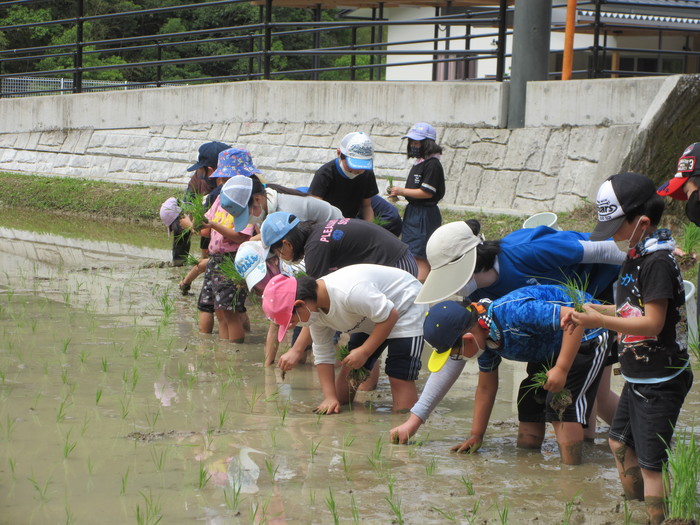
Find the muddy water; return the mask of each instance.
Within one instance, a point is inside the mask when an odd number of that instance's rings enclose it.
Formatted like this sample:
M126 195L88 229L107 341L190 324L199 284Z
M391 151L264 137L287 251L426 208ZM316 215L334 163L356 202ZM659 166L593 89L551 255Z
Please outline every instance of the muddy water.
M623 523L628 511L630 523L644 523L643 508L634 502L625 509L602 425L595 443L585 446L586 463L578 467L561 466L551 432L541 452L520 453L514 447L516 423L513 382L521 371L512 368L502 374L501 388L485 445L474 457L450 454L449 447L463 439L469 427L476 374L469 368L410 447L389 444L387 431L406 417L391 414L387 380L381 380L379 389L339 415L320 417L310 411L321 400L314 369L307 364L282 378L278 370L262 368L265 325L258 304L249 305L253 331L241 345L220 342L215 335L197 334L195 298L180 296L176 285L184 270L157 266L170 257L166 246L145 248L112 242L70 238L3 228L0 234L0 523L156 523L251 523L399 523L561 523L569 515L569 523ZM700 405L697 389L686 403L680 425L687 426Z

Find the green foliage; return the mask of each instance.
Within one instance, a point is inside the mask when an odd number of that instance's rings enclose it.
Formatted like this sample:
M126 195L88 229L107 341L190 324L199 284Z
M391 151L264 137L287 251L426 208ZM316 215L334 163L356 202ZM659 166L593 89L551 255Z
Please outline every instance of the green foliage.
M694 426L677 434L675 447L671 450L669 445L667 450L668 460L663 467L663 476L666 487L667 513L667 518L673 519L696 520L700 519L700 496L696 490L700 481L700 444L696 439Z
M683 237L680 246L681 250L687 254L691 254L697 251L698 247L700 244L700 227L691 222L685 224L683 227Z

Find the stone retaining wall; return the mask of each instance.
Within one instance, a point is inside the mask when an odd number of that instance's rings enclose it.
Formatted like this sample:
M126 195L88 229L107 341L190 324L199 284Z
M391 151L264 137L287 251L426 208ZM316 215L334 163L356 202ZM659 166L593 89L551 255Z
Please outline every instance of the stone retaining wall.
M537 124L516 130L502 129L507 84L429 83L365 83L247 82L211 86L0 100L0 170L103 179L116 181L184 185L190 177L185 170L195 159L199 144L213 139L250 149L257 164L269 180L292 186L308 185L315 169L335 156L335 148L344 134L359 129L370 134L375 144L375 167L383 191L388 175L403 181L410 167L401 137L414 121L431 121L438 130L438 141L445 150L442 160L447 176L447 191L443 204L490 211L527 213L570 210L585 198L592 198L599 183L622 166L643 120L650 121L663 103L656 98L668 96L680 77L625 80L594 81L590 86L550 82L532 84L526 121ZM576 93L568 120L561 113L566 102L556 98L558 88L564 97ZM376 107L375 117L362 101L371 99ZM429 112L421 107L421 97L430 97ZM548 98L557 115L546 115ZM211 118L204 118L207 109L201 107L206 99ZM623 103L625 90L635 99ZM247 101L248 106L232 104L231 100ZM346 111L350 100L358 111Z

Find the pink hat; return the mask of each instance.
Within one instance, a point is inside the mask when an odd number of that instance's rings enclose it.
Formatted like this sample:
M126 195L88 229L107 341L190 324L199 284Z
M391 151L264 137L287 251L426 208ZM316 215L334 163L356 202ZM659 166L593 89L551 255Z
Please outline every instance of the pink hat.
M176 198L171 197L162 203L160 210L160 217L163 222L166 226L168 230L168 235L170 235L172 225L182 212L182 208L180 207Z
M296 299L297 283L296 279L281 274L272 278L265 288L262 298L262 304L263 310L266 316L275 323L279 325L278 334L278 342L283 339L289 326L294 308L294 303Z

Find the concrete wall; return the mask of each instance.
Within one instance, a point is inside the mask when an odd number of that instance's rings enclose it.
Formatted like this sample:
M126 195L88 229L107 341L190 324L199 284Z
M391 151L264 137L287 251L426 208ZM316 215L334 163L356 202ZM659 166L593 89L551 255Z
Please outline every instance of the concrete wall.
M268 180L294 186L307 185L316 168L334 157L337 144L345 133L358 129L368 132L376 143L375 165L382 189L388 176L401 180L410 169L401 137L415 121L429 121L438 128L438 142L446 149L442 159L448 179L444 204L493 211L529 213L567 210L593 195L600 182L620 168L638 134L640 123L654 118L662 100L672 92L680 77L531 83L529 87L525 129L505 130L508 84L475 82L406 83L380 82L243 82L202 86L0 100L0 170L32 173L86 177L128 182L185 184L190 175L184 169L194 161L199 144L213 139L249 148Z

